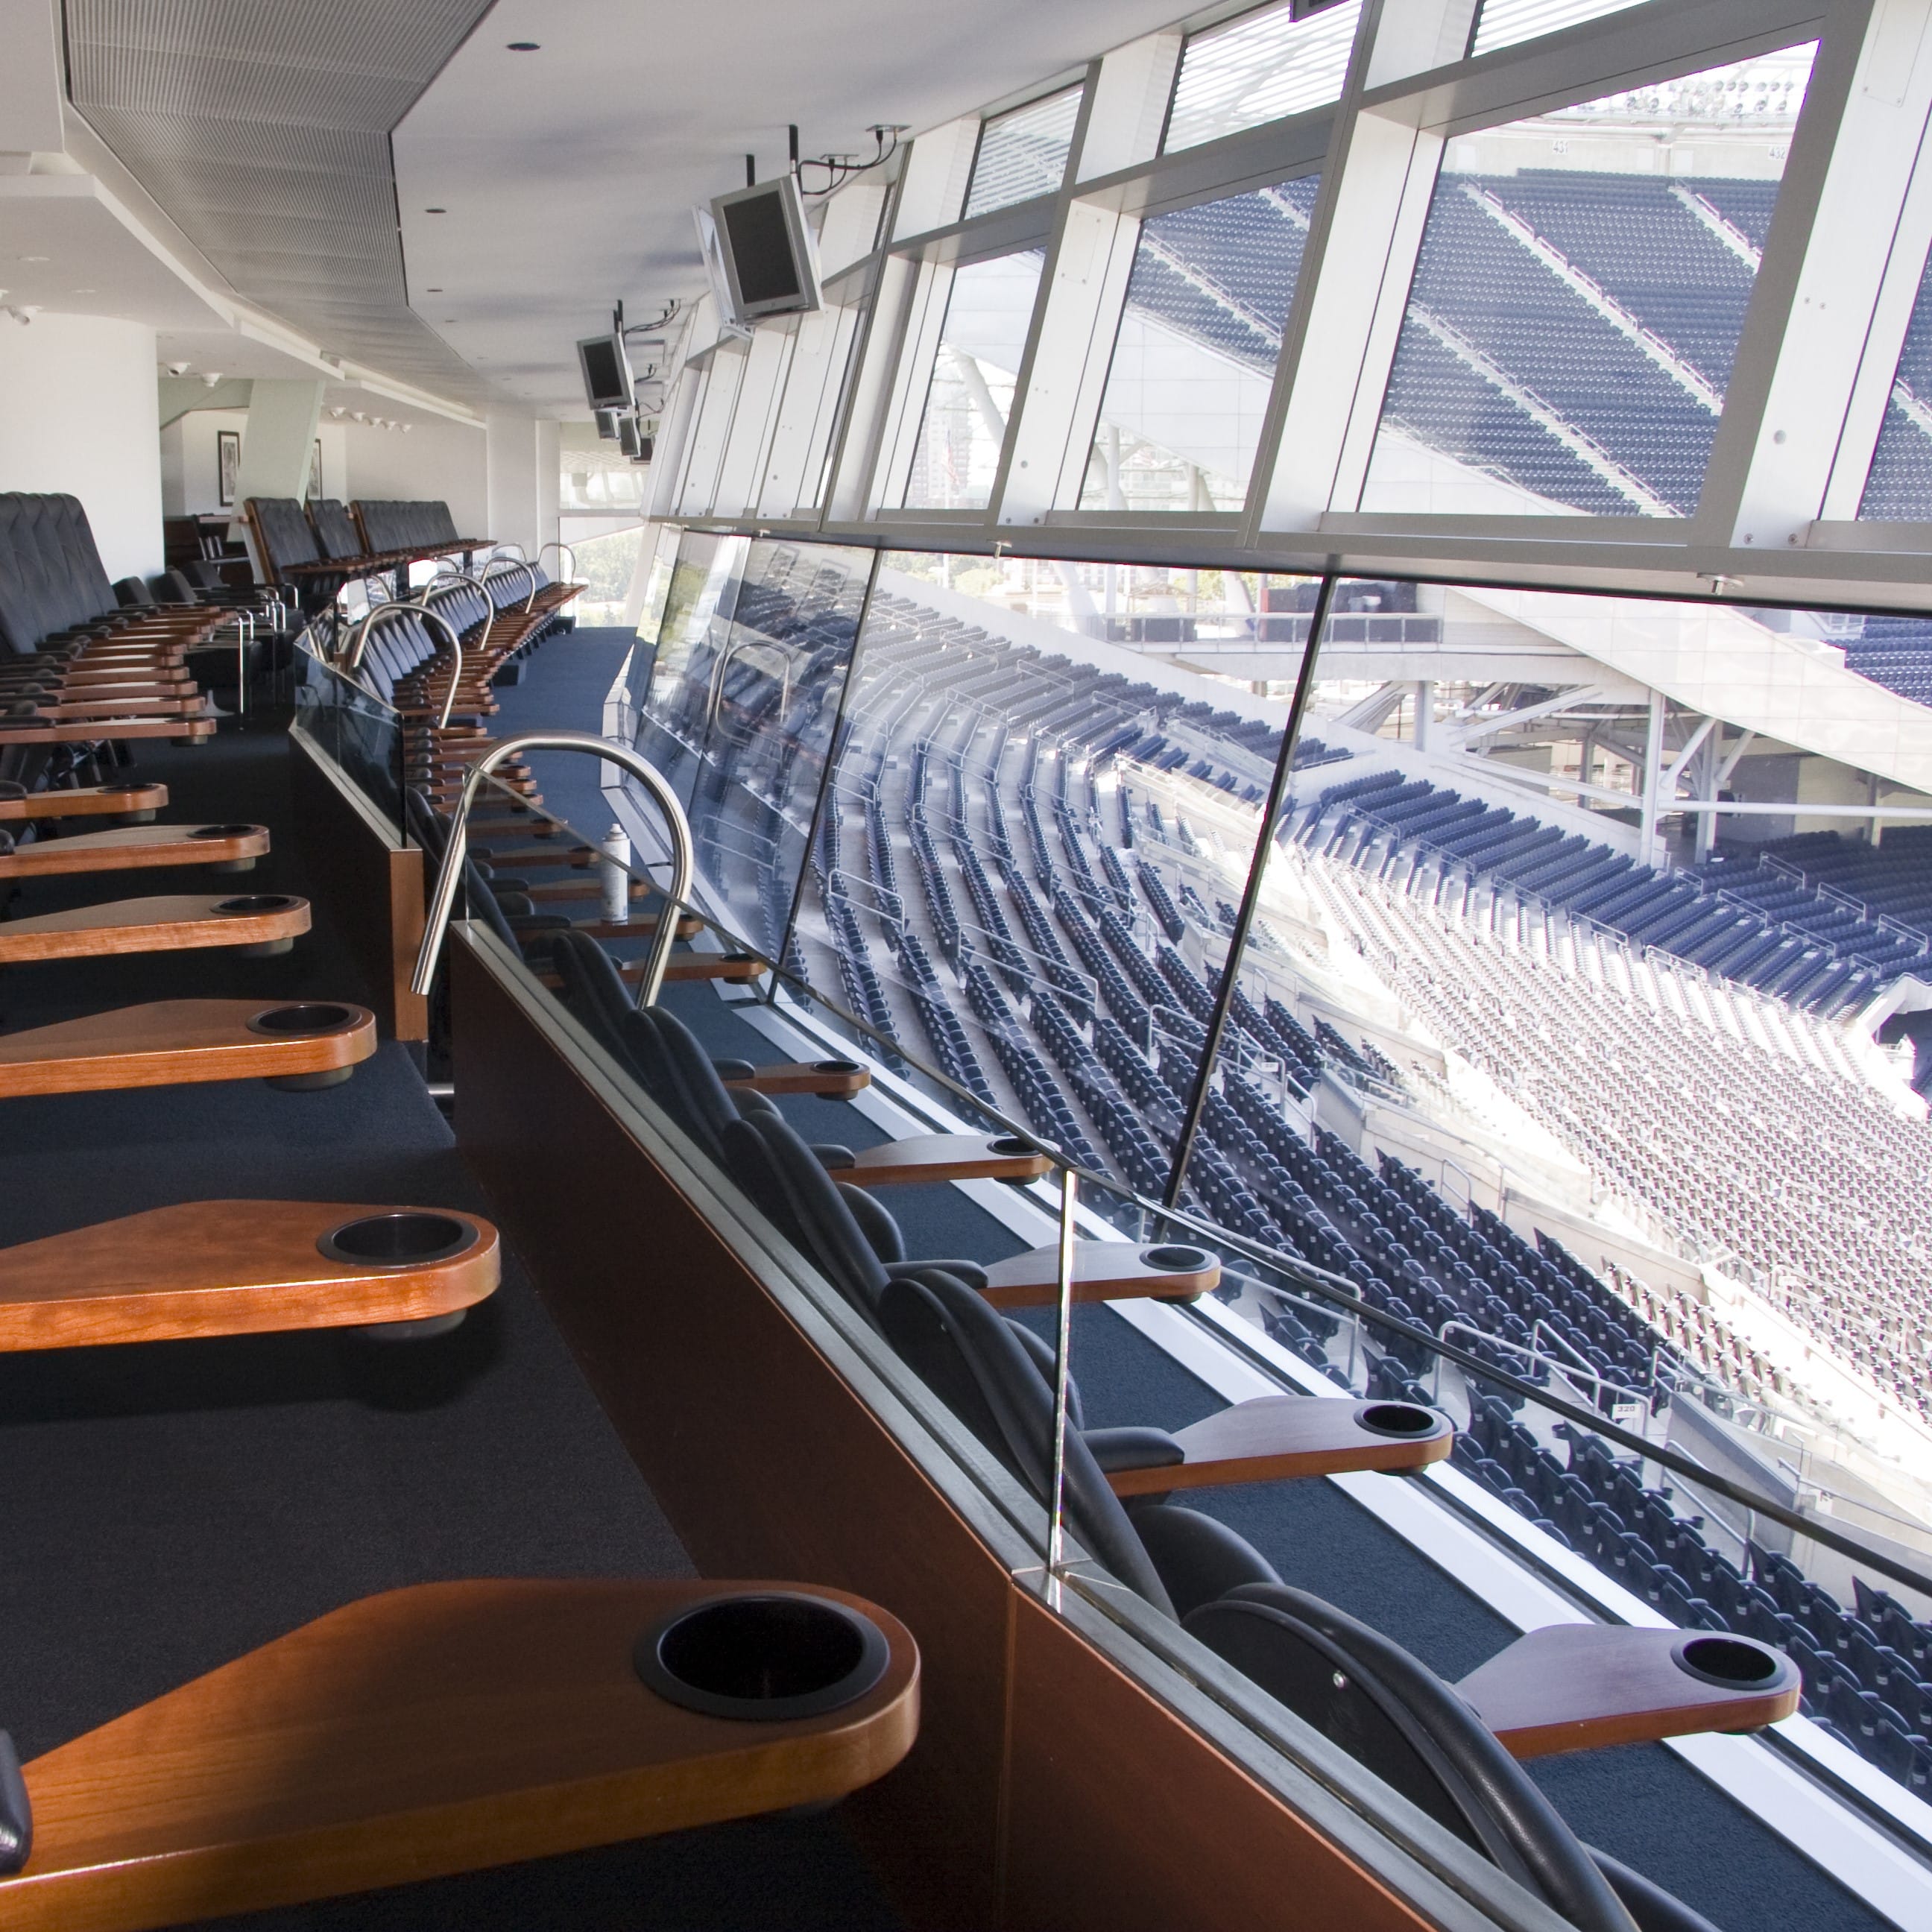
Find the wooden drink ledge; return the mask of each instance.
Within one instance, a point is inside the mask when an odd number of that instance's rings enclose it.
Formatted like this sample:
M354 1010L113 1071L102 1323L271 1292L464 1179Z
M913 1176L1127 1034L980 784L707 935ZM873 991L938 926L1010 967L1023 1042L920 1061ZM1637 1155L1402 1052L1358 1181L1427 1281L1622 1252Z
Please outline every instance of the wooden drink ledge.
M311 909L307 899L280 894L168 896L124 900L0 922L0 964L209 947L243 946L286 950L296 936L310 930Z
M116 1090L259 1077L291 1088L332 1085L349 1078L355 1065L374 1054L377 1040L374 1015L364 1007L343 1003L212 999L161 1001L133 1006L0 1035L0 1099L50 1094Z
M0 824L14 821L100 815L116 815L129 818L150 816L168 803L167 788L161 784L118 787L99 786L33 793L16 797L0 796Z
M920 1658L905 1628L863 1600L795 1584L508 1580L439 1582L394 1591L352 1603L26 1764L32 1848L18 1876L0 1880L0 1921L12 1932L130 1932L464 1872L836 1799L881 1777L903 1759L917 1734ZM663 1671L667 1661L724 1691L687 1693ZM816 1682L821 1693L772 1700L770 1685Z
M148 824L35 841L0 856L0 879L197 865L218 865L237 870L246 868L269 850L271 836L264 826L238 824L172 825Z
M434 1209L254 1200L226 1200L172 1204L0 1250L0 1353L316 1328L431 1322L460 1313L496 1291L501 1274L497 1230L482 1217Z

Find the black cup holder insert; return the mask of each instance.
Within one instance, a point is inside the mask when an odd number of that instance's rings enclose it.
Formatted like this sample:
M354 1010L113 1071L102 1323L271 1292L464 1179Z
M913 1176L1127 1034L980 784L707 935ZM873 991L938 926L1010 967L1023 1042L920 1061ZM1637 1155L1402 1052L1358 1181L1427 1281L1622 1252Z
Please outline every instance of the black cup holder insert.
M886 1672L890 1653L884 1634L869 1618L842 1605L802 1593L772 1592L720 1597L681 1609L643 1633L633 1650L633 1664L645 1686L672 1704L709 1716L758 1721L781 1721L824 1715L858 1700L877 1685Z
M206 841L228 840L258 833L263 829L258 825L244 824L207 825L194 830L188 835L193 839Z
M850 1059L832 1058L812 1063L814 1071L825 1074L853 1075L863 1071L860 1064Z
M1417 1404L1396 1402L1366 1403L1356 1413L1357 1424L1374 1433L1402 1438L1419 1438L1435 1433L1439 1426L1438 1418L1432 1412Z
M1782 1658L1769 1648L1732 1636L1700 1636L1690 1638L1676 1648L1672 1654L1680 1670L1701 1682L1731 1690L1767 1690L1778 1687L1790 1668Z
M1213 1265L1213 1256L1203 1249L1184 1244L1169 1244L1152 1246L1142 1251L1140 1258L1145 1265L1167 1272L1202 1272Z
M299 1003L272 1007L252 1016L247 1023L250 1031L268 1036L298 1037L333 1032L352 1022L356 1018L355 1009L335 1003Z
M212 909L218 914L233 916L259 916L291 910L300 902L292 896L278 894L258 894L236 896L218 902Z
M426 1266L453 1259L476 1245L481 1235L473 1223L453 1215L405 1210L357 1217L329 1229L316 1242L320 1252L331 1260L364 1267L404 1268Z
M992 1138L988 1143L988 1151L994 1155L1012 1157L1022 1157L1034 1154L1036 1151L1029 1142L1017 1136L1001 1136Z

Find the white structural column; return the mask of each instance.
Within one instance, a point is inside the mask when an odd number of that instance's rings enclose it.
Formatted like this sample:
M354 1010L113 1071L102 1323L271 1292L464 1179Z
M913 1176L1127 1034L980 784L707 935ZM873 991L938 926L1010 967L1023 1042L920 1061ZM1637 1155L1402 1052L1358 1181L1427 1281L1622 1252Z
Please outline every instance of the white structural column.
M1910 311L1910 298L1888 304L1888 328L1874 329L1874 314L1887 274L1909 278L1914 294L1924 248L1890 268L1932 101L1932 0L1844 0L1828 14L1731 380L1706 484L1699 520L1706 538L1759 550L1798 544L1824 509L1834 467L1863 482Z
M1420 104L1412 98L1354 113L1370 83L1388 84L1426 64L1460 24L1466 34L1470 0L1373 0L1365 10L1311 224L1250 496L1249 542L1263 532L1313 530L1330 508L1352 511L1358 499L1400 330L1443 142L1418 125Z
M554 520L547 531L541 511L544 494L539 481L539 452L543 437L537 418L518 412L491 410L485 423L488 535L499 542L518 544L532 559L543 543L554 536ZM557 481L554 425L551 426L549 496L554 503Z
M161 471L154 332L144 326L118 320L43 312L26 326L0 317L0 490L74 494L82 503L110 578L158 572L161 567Z
M1078 507L1088 454L1110 368L1112 338L1132 268L1140 223L1104 202L1074 200L1070 189L1062 194L1024 359L1017 380L1016 423L994 499L996 520L1001 524L1041 524L1051 508ZM1172 90L1181 42L1178 34L1162 32L1129 44L1090 68L1068 172L1070 181L1096 177L1152 158L1159 140L1164 106Z
M557 542L560 532L560 422L555 418L538 418L535 424L536 448L536 528L538 542L530 554L534 560L542 546ZM566 574L560 560L552 559L553 574L561 579Z
M305 496L320 418L323 385L319 381L257 380L253 383L242 451L237 492L237 510L251 496L303 499Z

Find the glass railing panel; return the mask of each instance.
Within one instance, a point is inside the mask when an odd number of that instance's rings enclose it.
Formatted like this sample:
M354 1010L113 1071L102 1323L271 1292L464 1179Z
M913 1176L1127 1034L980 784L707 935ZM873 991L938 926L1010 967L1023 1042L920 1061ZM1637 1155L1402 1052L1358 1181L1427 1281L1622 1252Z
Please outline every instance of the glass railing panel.
M403 721L386 701L317 655L304 641L295 653L295 722L326 752L400 832L403 824L401 780Z
M1158 654L1197 638L1204 653L1234 653L1250 677L1286 694L1298 674L1316 586L1310 580L1168 574L1160 617L1150 586L1129 586L1129 611L1109 619L1076 567L893 554L883 559L855 665L831 785L822 803L795 936L808 979L839 989L866 1019L1076 1156L1158 1194L1183 1126L1287 714L1286 700L1177 670ZM1025 597L1052 602L1053 618L1029 615ZM1076 621L1069 605L1076 589L1090 616Z

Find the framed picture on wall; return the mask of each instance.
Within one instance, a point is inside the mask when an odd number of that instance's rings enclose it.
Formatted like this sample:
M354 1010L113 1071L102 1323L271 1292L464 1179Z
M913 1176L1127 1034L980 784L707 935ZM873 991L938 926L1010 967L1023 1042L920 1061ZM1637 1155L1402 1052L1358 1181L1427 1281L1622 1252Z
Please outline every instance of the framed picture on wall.
M322 464L322 447L319 437L314 442L306 491L306 500L312 502L321 497L324 493Z
M241 448L241 435L238 430L218 431L218 504L222 508L231 507L236 503Z

